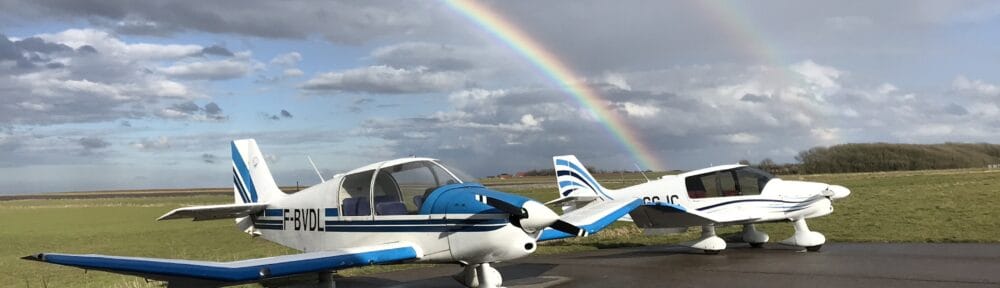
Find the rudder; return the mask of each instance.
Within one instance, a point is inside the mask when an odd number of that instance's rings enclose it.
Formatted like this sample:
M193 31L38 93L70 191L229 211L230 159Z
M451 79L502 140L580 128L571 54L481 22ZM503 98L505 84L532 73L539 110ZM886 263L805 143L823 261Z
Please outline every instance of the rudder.
M586 169L586 167L573 155L553 156L553 162L559 188L560 198L579 196L595 196L605 200L614 200L607 192Z
M262 153L254 139L243 139L239 140L234 140L231 144L234 181L234 198L236 203L265 203L277 196L283 194L276 184Z

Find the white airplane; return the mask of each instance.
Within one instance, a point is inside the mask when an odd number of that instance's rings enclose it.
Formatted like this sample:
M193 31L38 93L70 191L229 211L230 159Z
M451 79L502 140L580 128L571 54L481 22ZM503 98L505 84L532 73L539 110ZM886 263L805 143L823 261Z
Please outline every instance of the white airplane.
M502 281L501 274L490 264L524 257L535 251L539 241L584 236L597 232L642 204L640 199L612 201L584 207L575 212L560 216L542 204L525 197L487 189L457 170L448 168L436 160L427 158L405 158L371 164L334 177L319 184L291 194L279 190L255 141L248 139L232 141L234 204L186 207L170 211L157 220L191 218L195 221L234 218L239 228L249 234L304 252L300 254L227 262L216 262L115 256L44 253L28 256L24 259L130 275L168 282L168 287L212 287L261 282L266 285L297 275L315 275L307 285L333 288L332 271L351 267L405 262L456 263L465 267L454 279L469 287L498 287Z
M791 221L795 230L794 236L780 242L787 245L804 247L809 251L818 251L825 242L825 236L808 228L806 219L827 215L833 212L832 200L848 197L850 190L842 186L814 182L781 180L764 171L744 165L728 165L716 166L675 175L666 175L656 180L616 190L602 187L573 155L553 157L560 197L546 204L561 204L564 212L569 213L575 209L599 200L610 201L619 201L623 199L642 199L645 204L620 220L631 221L651 234L685 232L689 227L702 226L701 238L684 244L713 254L725 249L727 243L715 234L715 226L743 224L742 240L757 249L770 239L766 233L756 230L754 223Z

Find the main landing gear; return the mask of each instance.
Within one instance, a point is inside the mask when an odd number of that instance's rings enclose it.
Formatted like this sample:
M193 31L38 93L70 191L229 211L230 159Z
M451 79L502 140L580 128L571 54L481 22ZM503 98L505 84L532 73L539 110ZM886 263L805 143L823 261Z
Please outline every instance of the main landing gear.
M702 249L707 254L717 254L726 248L726 242L721 238L716 235L715 229L714 225L703 225L702 230L701 237L696 240L683 243L683 245L697 249Z
M454 279L467 287L474 288L494 288L499 287L502 283L502 277L500 273L488 263L483 263L479 264L472 264L464 266L463 271L453 276Z
M781 244L793 246L803 247L810 252L818 252L825 242L825 237L820 233L814 231L810 231L804 219L799 219L792 222L796 232L791 237L780 242ZM701 237L693 241L686 242L682 244L689 247L703 250L707 254L717 254L726 248L726 242L721 238L717 236L714 225L703 225L702 230ZM769 236L767 233L757 230L754 224L744 224L739 239L747 243L753 248L762 248L764 244L769 241Z
M791 237L780 242L782 244L794 246L805 247L807 251L814 252L819 251L822 246L825 242L825 236L820 233L814 231L810 231L804 219L793 220L795 232Z
M756 230L754 224L743 224L743 230L741 236L742 240L747 243L753 248L762 248L764 244L769 241L769 235L763 232Z

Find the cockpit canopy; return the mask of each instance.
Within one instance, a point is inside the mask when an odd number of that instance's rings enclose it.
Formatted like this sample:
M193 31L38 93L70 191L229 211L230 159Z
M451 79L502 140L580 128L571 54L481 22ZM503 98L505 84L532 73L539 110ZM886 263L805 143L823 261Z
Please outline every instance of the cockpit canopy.
M734 168L709 172L686 177L685 182L690 199L700 198L759 195L770 180L775 177L771 174L759 169L747 166L741 166Z
M377 215L396 215L417 214L428 195L438 187L450 184L476 182L474 178L454 168L447 168L438 161L433 159L419 158L385 161L375 168L352 173L343 177L340 189L340 210L342 216L369 216L373 212Z

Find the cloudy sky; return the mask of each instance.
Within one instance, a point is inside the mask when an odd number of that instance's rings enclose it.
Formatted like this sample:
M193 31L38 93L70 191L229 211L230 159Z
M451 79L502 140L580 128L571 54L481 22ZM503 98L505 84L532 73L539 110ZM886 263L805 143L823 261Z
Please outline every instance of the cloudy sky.
M305 156L311 156L327 176L371 162L412 155L440 158L477 176L550 166L552 155L577 154L586 164L608 169L632 168L638 157L627 152L593 115L528 59L446 3L434 1L34 1L0 0L0 193L170 187L224 187L230 184L229 140L248 137L257 138L280 184L317 183ZM1000 135L1000 4L994 1L900 1L865 1L843 5L826 1L621 1L501 1L480 3L517 27L569 67L582 83L601 94L600 108L620 116L667 169L689 169L741 160L792 162L797 152L815 146L855 142L996 142Z

